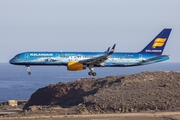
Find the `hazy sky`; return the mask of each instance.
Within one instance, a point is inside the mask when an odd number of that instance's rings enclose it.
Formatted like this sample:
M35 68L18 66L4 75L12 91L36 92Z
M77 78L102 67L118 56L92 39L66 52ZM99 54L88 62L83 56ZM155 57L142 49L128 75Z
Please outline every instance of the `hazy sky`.
M115 51L122 52L137 52L141 50L164 28L171 28L173 29L165 48L164 54L170 54L170 58L169 62L180 62L180 14L179 16L180 8L180 0L0 0L0 62L7 62L17 53L29 51L91 51L104 51L115 43L117 44Z

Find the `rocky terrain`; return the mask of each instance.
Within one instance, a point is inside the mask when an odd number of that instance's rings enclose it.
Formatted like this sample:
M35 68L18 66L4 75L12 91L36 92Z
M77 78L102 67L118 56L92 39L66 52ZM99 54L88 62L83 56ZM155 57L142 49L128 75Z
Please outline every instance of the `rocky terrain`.
M78 114L82 114L119 113L137 112L168 111L179 111L180 107L180 72L166 72L160 71L158 72L144 72L137 74L117 76L108 76L104 78L84 78L74 81L66 83L61 82L56 84L52 84L47 86L43 88L38 89L31 97L23 109L18 115L30 115L49 114L53 115ZM12 114L11 116L17 116L17 114Z

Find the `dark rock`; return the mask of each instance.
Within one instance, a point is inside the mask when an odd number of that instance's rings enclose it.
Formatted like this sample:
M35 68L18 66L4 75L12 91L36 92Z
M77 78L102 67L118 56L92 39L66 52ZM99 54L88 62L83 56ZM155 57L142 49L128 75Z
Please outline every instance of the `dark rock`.
M32 110L31 106L37 105L40 106L45 106L49 105L50 106L57 105L63 108L69 108L76 107L76 112L83 114L92 113L90 114L97 113L115 113L128 112L151 111L167 111L176 110L180 108L180 72L165 72L161 71L159 72L144 72L137 74L118 76L108 76L104 78L91 78L79 79L76 81L65 83L61 82L57 84L47 86L43 88L38 89L35 93L34 92L26 105L25 104L24 110Z

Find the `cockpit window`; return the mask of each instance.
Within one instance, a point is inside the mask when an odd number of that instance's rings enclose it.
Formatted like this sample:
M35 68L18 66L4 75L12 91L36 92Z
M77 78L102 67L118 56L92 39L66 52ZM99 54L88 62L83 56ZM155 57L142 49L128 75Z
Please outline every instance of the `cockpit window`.
M15 56L14 58L19 59L19 56Z

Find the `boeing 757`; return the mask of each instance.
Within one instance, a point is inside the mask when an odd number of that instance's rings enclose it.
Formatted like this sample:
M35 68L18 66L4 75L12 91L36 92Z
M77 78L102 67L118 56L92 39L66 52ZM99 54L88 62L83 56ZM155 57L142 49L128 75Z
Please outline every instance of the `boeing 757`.
M114 45L111 49L109 48L104 52L26 52L20 53L16 55L9 61L10 64L19 65L23 65L27 67L27 70L29 75L31 74L30 67L31 66L35 66L42 65L46 66L50 65L59 66L67 66L67 70L74 71L85 70L83 69L89 68L91 72L88 72L89 75L96 76L96 72L94 71L94 67L124 67L137 66L150 64L159 62L164 61L169 59L169 55L164 55L162 54L165 46L167 42L169 36L171 32L171 29L163 29L143 50L139 52L114 52L116 44L114 44ZM137 43L138 46L138 40L136 43Z

